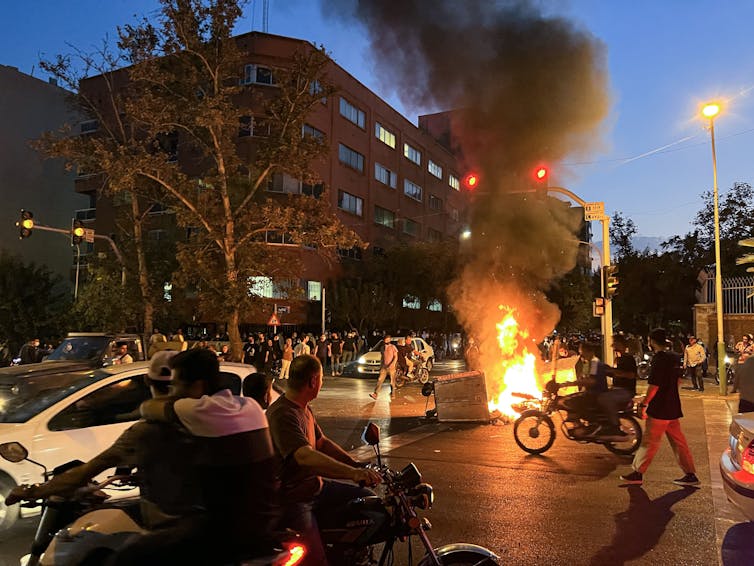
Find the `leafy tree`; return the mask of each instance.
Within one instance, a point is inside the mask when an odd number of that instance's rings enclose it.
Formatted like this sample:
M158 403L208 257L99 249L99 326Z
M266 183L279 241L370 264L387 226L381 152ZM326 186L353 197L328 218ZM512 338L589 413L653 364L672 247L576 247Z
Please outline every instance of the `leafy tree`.
M328 300L333 317L332 324L336 327L344 327L355 328L363 332L369 329L383 328L396 325L398 310L401 305L394 304L392 295L385 285L376 281L371 281L354 277L335 280L328 289Z
M273 174L287 174L310 184L318 180L311 166L327 154L327 144L321 136L302 134L307 116L321 108L321 101L335 90L325 81L329 59L323 50L306 45L292 56L289 67L276 68L272 87L257 91L241 85L245 56L231 33L242 11L238 0L161 0L161 15L157 26L146 20L119 28L119 56L103 55L113 69L125 59L130 67L100 75L82 83L79 94L94 100L104 88L104 98L110 98L110 111L98 113L105 136L57 140L58 155L75 155L94 171L102 171L109 191L133 193L172 209L178 226L184 228L191 236L176 246L180 268L175 281L197 293L201 314L226 321L235 360L241 357L240 317L259 308L261 297L253 291L255 277L293 278L301 271L299 250L283 251L266 243L271 235L299 245L312 247L329 259L336 248L350 248L361 244L357 236L338 221L325 197L298 195L276 199L263 197L258 189L266 187ZM264 137L253 137L251 148L239 145L239 128L252 126L265 131ZM139 258L139 279L144 295L155 293ZM242 118L240 107L251 108L253 117Z
M570 271L554 283L550 290L546 293L548 300L557 305L562 313L558 326L559 331L566 333L574 331L581 331L594 326L597 319L593 317L592 304L588 299L594 295L592 288L592 276L579 266Z
M87 276L87 281L81 285L78 296L71 310L71 316L77 330L86 331L104 331L121 332L130 327L134 327L138 316L139 306L137 302L130 299L131 293L136 290L133 282L125 290L121 284L121 271L110 264L90 265Z
M20 257L0 251L0 321L0 341L6 341L10 354L15 356L24 342L36 337L42 339L56 337L62 333L66 314L70 306L70 297L68 289L61 278L52 274L47 268L30 263L24 263Z
M616 212L613 216L610 225L610 242L613 249L612 254L619 259L625 257L635 255L635 250L633 244L633 239L637 233L637 229L632 219L628 218L624 218L621 212Z

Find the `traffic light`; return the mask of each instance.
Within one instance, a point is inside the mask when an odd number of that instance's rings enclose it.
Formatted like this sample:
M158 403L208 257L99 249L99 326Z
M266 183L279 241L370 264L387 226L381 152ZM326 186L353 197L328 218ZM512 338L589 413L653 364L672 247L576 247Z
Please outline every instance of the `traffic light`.
M466 188L470 190L473 190L477 188L480 182L480 178L478 174L473 172L467 174L463 179L463 183Z
M20 214L20 220L15 223L19 230L19 239L29 238L32 234L32 231L34 227L33 212L21 209Z
M606 299L611 299L617 292L619 284L618 273L618 266L614 265L608 265L603 268L603 273L604 291Z
M74 246L79 245L83 240L85 232L84 228L80 220L72 220L71 237L71 245Z
M543 166L538 166L534 171L534 178L537 183L542 184L546 184L548 180L549 174L549 170Z

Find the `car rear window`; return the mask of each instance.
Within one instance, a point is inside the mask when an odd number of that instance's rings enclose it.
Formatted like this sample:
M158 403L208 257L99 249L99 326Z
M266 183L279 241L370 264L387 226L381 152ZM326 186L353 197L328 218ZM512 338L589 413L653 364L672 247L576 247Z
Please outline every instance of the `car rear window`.
M53 375L46 375L35 378L21 378L12 383L0 383L0 423L23 423L60 401L83 388L111 374L99 370L85 374L77 373L65 373Z

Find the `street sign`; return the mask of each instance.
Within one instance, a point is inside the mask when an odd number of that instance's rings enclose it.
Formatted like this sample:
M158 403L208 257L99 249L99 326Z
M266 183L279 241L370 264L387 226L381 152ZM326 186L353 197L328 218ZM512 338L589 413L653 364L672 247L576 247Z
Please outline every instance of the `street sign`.
M280 322L276 314L273 313L270 318L267 324L269 326L276 326L280 325Z
M84 229L84 241L88 243L94 243L95 231L94 229Z
M605 215L604 210L604 202L588 202L584 204L584 213L585 221L600 220L604 220Z

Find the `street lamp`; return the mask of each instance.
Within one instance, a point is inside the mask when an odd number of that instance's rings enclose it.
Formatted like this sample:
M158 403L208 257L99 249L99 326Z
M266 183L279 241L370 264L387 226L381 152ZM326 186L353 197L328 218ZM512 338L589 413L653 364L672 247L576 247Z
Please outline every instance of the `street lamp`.
M723 329L723 308L722 285L719 214L717 169L714 127L714 120L719 114L722 106L716 102L711 102L704 105L701 110L702 116L709 120L709 126L711 141L713 172L713 197L714 219L715 267L715 304L717 319L717 350L718 354L717 365L719 379L720 395L727 395L727 380L725 376L725 357L726 353Z

